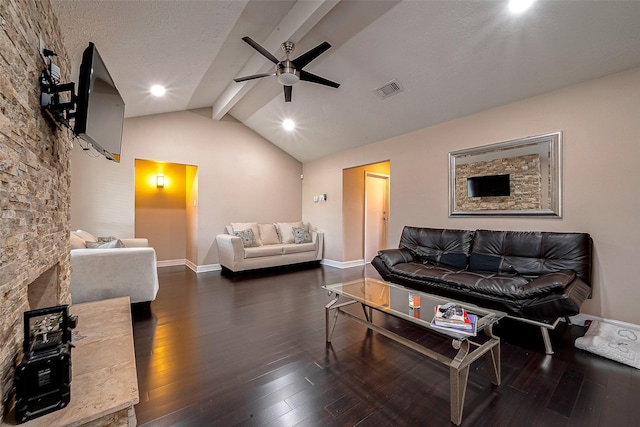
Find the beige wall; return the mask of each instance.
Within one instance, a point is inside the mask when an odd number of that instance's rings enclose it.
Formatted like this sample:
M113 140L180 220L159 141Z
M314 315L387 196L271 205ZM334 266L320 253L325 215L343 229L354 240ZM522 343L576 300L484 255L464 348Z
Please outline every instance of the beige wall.
M134 236L134 158L165 162L172 162L197 166L197 200L192 193L185 196L197 204L197 214L189 213L188 233L192 236L197 233L197 243L187 243L189 259L198 266L218 264L215 236L224 231L224 226L231 222L257 221L262 222L301 220L301 163L240 123L228 120L214 121L207 117L207 111L184 111L180 112L132 118L125 121L121 163L117 164L104 159L86 157L76 143L71 162L72 167L71 222L72 228L83 228L100 235Z
M637 161L640 156L640 101L640 67L619 73L394 138L304 164L303 218L324 231L326 240L325 259L345 261L342 248L342 169L389 159L391 163L391 241L398 242L403 225L475 229L479 228L524 230L568 231L589 232L594 239L594 297L583 305L583 311L597 316L640 324L640 311L627 301L640 301L640 288L637 284L636 262L640 253L638 243L640 239L640 198L636 197L640 174ZM563 130L563 219L525 218L448 217L447 153L451 151ZM331 196L325 204L313 204L312 195L326 192Z

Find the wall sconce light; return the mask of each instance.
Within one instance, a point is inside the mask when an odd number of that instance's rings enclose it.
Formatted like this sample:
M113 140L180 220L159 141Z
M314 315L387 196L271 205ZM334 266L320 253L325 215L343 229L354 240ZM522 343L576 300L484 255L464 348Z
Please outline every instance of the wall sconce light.
M164 175L162 174L158 174L156 177L156 184L157 188L163 188L165 183Z

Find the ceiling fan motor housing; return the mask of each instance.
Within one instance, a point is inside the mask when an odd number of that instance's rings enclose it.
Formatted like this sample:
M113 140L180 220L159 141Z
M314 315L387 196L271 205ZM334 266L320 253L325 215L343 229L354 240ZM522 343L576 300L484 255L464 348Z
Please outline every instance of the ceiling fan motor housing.
M295 84L299 82L300 78L300 73L295 68L292 62L288 58L278 64L276 72L277 79L279 83L286 86L290 86Z

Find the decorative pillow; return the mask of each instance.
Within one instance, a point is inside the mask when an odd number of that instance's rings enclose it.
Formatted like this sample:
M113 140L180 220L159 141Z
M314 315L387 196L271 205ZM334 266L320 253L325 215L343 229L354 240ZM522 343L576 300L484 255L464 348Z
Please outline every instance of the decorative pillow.
M71 249L85 249L86 247L85 241L74 233L75 232L71 232L70 239Z
M107 236L109 237L97 237L96 240L99 243L105 243L110 242L115 240L119 240L116 237L112 236Z
M465 253L453 252L445 252L428 248L416 247L414 251L424 263L431 263L437 265L444 265L460 269L464 269L467 267L468 257Z
M498 272L502 261L502 257L497 255L477 253L473 252L470 256L469 265L469 270L473 271L477 271Z
M87 241L86 243L86 247L92 249L98 249L119 248L123 248L125 247L121 240L117 239L106 242L93 242Z
M580 337L575 340L576 347L615 361L640 369L640 330L620 325L621 326L601 321L594 320L583 337Z
M267 224L258 224L260 235L261 240L263 245L275 244L279 244L280 242L276 228L274 223Z
M277 222L276 225L280 239L281 243L286 244L290 243L294 243L293 228L305 228L302 222L298 222L284 223Z
M87 241L96 242L97 238L90 233L79 229L73 232L75 235L79 237L86 242Z
M257 246L263 245L260 238L260 233L257 222L248 222L246 223L231 223L234 234L239 231L250 229L252 230Z
M305 228L294 227L292 230L294 238L294 243L297 244L306 243L310 243L312 242L312 238L310 232Z
M249 229L234 232L234 233L237 237L241 238L243 245L243 247L247 248L250 247L256 247L260 246L257 242L254 234L252 228L247 228Z

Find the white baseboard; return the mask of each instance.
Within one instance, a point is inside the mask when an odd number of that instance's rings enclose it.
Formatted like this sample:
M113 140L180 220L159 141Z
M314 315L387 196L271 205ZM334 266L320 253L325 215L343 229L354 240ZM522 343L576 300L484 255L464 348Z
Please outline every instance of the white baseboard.
M191 267L190 268L197 273L209 272L216 271L221 271L223 267L219 264L210 264L208 265L204 265L196 266L194 265L195 268Z
M163 267L176 266L185 265L186 261L185 259L176 259L174 260L169 260L157 261L157 267Z
M322 259L320 264L326 265L332 267L343 269L362 266L366 264L365 263L363 259L359 260L349 261L345 262L341 262L333 260L326 259Z
M640 329L640 325L635 324L621 321L613 319L609 319L600 317L593 315L580 313L580 314L570 317L571 323L575 325L584 326L586 320L592 321L596 320L602 322L612 324L621 327L633 329Z
M213 271L218 271L222 270L221 264L199 265L201 266L195 264L189 260L185 259L178 259L176 260L169 260L157 261L157 267L161 267L180 266L184 265L196 273L199 273Z
M188 268L197 273L197 265L192 262L189 260L185 260L185 264Z

